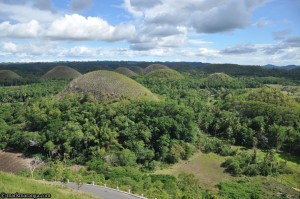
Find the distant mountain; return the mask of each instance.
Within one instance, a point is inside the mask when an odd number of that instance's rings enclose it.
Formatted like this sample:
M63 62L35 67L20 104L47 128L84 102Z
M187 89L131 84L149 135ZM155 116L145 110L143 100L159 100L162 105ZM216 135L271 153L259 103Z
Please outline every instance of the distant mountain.
M283 69L291 70L292 69L300 68L300 66L294 65L286 65L288 66L284 66Z
M261 67L272 69L276 68L281 69L289 70L297 68L300 68L300 66L294 65L279 66L274 65L270 64L267 65L265 65Z

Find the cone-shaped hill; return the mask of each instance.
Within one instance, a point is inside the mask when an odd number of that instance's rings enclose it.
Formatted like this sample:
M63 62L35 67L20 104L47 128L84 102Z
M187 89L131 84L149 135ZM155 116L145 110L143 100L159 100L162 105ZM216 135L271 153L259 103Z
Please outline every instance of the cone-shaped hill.
M21 79L23 78L16 73L10 70L0 70L0 79Z
M168 80L178 80L184 78L183 75L176 71L168 68L167 69L163 69L155 70L151 72L146 75L147 78L155 79Z
M118 68L114 71L124 75L128 77L132 77L136 76L136 73L129 69L124 67L120 67Z
M80 73L74 69L67 66L57 66L55 67L49 71L44 75L42 77L43 80L58 79L73 79L81 75L81 73Z
M128 68L137 74L143 74L144 73L144 69L138 66L135 66Z
M163 69L168 69L168 67L164 65L160 64L153 64L151 65L150 65L144 69L144 73L147 74L153 71Z
M215 82L230 82L234 80L233 78L228 75L224 73L216 73L209 75L207 78L208 81Z
M69 86L65 90L62 95L69 94L89 94L93 95L96 100L105 101L111 101L115 99L130 99L153 100L158 100L157 96L153 94L153 93L143 86L130 78L124 75L112 71L101 70L97 71L90 72L79 77L70 82Z

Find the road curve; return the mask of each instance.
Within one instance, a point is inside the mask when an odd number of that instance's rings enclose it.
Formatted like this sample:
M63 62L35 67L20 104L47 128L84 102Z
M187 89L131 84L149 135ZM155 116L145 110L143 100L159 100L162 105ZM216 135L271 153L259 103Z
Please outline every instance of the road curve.
M119 191L108 188L103 187L101 186L97 186L86 184L79 188L79 190L93 195L102 197L104 199L135 199L140 198L142 197L138 197L124 193L125 192L119 192ZM69 182L71 183L64 183L66 184L58 183L64 185L70 188L77 189L77 185L75 183Z

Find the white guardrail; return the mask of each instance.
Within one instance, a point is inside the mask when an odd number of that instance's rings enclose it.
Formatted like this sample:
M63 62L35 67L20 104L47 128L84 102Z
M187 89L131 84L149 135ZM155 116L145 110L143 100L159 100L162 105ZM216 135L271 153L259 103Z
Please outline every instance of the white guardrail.
M142 194L143 195L138 195L131 193L131 191L129 188L128 192L117 189L119 188L115 189L110 187L105 186L107 185L105 183L104 186L99 185L95 185L94 183L90 184L83 184L85 185L98 187L106 189L115 191L121 193L129 195L137 198L144 199L149 199L146 197ZM54 181L55 183L62 184L66 184L70 183L77 184L74 182L72 182L68 180L69 181L65 183L58 181Z

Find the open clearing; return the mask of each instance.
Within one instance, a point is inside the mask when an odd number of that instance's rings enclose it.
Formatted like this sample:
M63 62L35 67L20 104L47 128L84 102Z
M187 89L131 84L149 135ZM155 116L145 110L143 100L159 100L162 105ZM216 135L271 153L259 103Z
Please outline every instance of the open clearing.
M229 180L233 177L223 171L225 169L220 166L222 162L224 162L226 158L213 153L206 154L201 152L197 152L197 153L193 155L190 159L186 161L182 161L174 165L169 168L157 171L156 174L168 174L177 176L179 174L183 172L194 174L200 181L201 187L207 189L211 189L216 191L217 189L216 185L221 182Z

